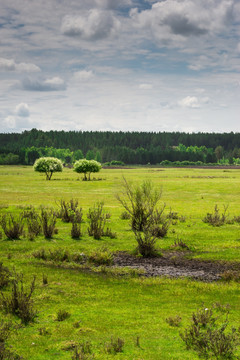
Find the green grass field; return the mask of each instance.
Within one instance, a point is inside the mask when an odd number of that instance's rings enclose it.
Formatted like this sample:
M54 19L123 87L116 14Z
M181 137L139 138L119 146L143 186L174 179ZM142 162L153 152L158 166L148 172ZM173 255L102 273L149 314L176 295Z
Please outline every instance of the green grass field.
M104 169L94 177L99 181L83 182L81 176L68 169L64 169L63 173L55 173L51 181L46 181L44 175L37 173L30 167L0 166L1 210L2 214L9 212L16 214L31 205L37 208L41 205L57 208L60 200L77 199L82 208L85 222L83 226L83 235L80 240L73 240L70 235L70 225L58 220L57 224L58 232L51 240L46 240L42 235L31 241L24 237L15 241L7 240L3 233L0 242L0 261L11 270L24 274L24 280L28 286L36 274L36 289L33 296L34 306L38 313L34 322L13 330L7 342L11 349L25 359L33 360L52 359L71 359L73 355L73 346L87 341L91 342L93 355L86 355L85 359L119 359L144 360L199 359L198 355L191 350L187 350L179 335L189 323L191 314L203 305L209 308L213 303L229 304L231 308L229 318L229 326L240 327L240 286L238 281L205 283L188 279L148 278L140 277L129 274L118 276L116 271L83 271L80 267L40 261L31 256L33 252L44 248L45 250L66 249L70 252L82 252L88 254L93 251L104 247L114 252L119 251L135 252L136 243L128 221L118 218L124 209L116 199L115 194L121 191L123 176L134 184L140 183L144 180L151 179L155 186L162 189L161 204L166 203L166 211L171 210L186 217L186 221L170 227L167 237L157 241L158 249L168 251L177 239L184 241L192 250L191 257L209 260L217 260L240 263L240 223L229 224L219 227L212 227L202 221L208 212L212 212L216 203L222 212L224 206L228 205L229 218L240 215L240 170L180 169L140 168L136 167L129 169ZM108 225L117 235L116 239L104 238L100 240L95 240L87 235L87 211L98 201L104 201L104 209L112 214ZM105 349L112 337L124 339L123 353L108 354ZM179 327L170 326L165 319L179 315L182 319ZM56 321L58 310L67 310L70 315L65 321ZM9 319L15 324L20 324L20 320L12 315L6 315L1 311L1 319ZM47 276L48 284L44 285L42 280L43 274ZM8 294L11 290L9 285L2 293ZM140 347L136 345L138 336ZM240 348L236 354L240 357Z

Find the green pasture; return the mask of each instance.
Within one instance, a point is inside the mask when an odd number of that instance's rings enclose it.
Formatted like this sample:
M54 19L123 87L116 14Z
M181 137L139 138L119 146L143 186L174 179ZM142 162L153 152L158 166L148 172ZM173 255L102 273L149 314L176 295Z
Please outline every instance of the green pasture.
M24 237L15 241L7 240L3 233L0 242L0 261L10 269L23 274L26 284L30 284L33 274L37 276L37 285L34 295L34 302L38 315L33 323L26 326L21 326L11 333L8 342L12 349L25 359L34 360L71 359L73 355L72 345L86 341L91 342L95 359L164 360L179 359L198 359L198 355L193 351L187 350L179 335L189 323L192 312L203 306L210 307L213 303L229 304L231 308L229 319L229 326L240 327L240 289L239 282L225 282L205 283L189 279L147 278L137 276L127 271L125 275L117 275L117 270L108 271L100 268L93 272L86 271L76 266L48 263L35 259L31 254L37 250L66 249L70 252L82 252L87 254L96 249L106 248L114 252L121 250L133 253L136 247L134 236L130 229L128 220L119 219L123 209L114 195L122 191L123 176L133 184L140 184L143 180L151 179L155 186L162 190L161 205L166 204L166 212L173 211L185 217L185 222L177 221L175 225L171 225L166 238L157 241L159 251L171 251L173 243L180 239L188 245L191 250L188 256L201 259L240 262L240 224L236 223L215 227L205 224L202 220L208 212L213 212L215 204L222 212L224 206L228 206L229 219L240 214L240 170L156 168L147 168L137 167L122 169L102 169L95 177L94 181L82 181L82 176L70 169L54 174L51 181L46 181L44 174L35 173L31 167L17 166L0 166L0 213L10 212L16 214L31 205L38 209L40 205L57 208L60 200L77 199L83 210L84 222L82 227L83 235L80 240L73 240L70 235L71 225L58 220L57 224L58 232L50 241L41 236L32 241ZM117 235L116 239L104 238L100 240L95 240L87 235L87 211L98 201L103 201L105 211L112 214L107 224ZM111 337L124 339L125 345L122 353L108 354L104 350ZM179 327L172 327L166 321L167 317L179 315L182 319ZM55 320L59 308L70 312L70 317L61 322ZM0 311L1 319L9 319L19 325L19 320ZM48 285L43 285L42 274L48 277ZM6 287L4 294L10 293L10 287Z

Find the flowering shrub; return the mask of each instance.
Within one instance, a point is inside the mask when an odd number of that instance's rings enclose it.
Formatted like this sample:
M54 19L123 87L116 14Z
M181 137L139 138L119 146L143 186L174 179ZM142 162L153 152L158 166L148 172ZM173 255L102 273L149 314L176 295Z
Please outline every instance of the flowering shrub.
M84 175L83 181L84 180L90 180L90 177L91 173L95 173L100 171L101 169L101 164L98 162L94 160L90 160L82 159L83 160L79 160L74 163L74 171L76 171L78 173L83 173ZM88 173L88 178L87 176Z
M37 159L34 164L33 167L35 171L42 172L46 174L46 180L51 180L52 174L55 172L62 172L63 168L63 166L62 161L56 158L52 157L42 157L38 159Z

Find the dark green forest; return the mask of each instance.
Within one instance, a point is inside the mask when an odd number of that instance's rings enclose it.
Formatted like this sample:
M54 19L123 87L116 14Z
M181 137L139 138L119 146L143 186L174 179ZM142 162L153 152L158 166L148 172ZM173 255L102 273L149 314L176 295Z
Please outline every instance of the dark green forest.
M136 132L84 131L48 131L46 132L35 129L19 133L0 133L0 164L21 164L32 165L36 159L42 156L53 156L59 158L66 164L71 164L76 160L83 158L94 159L103 163L112 164L166 164L176 163L176 165L197 163L198 165L215 163L220 164L239 164L240 152L240 133L194 133L172 132Z

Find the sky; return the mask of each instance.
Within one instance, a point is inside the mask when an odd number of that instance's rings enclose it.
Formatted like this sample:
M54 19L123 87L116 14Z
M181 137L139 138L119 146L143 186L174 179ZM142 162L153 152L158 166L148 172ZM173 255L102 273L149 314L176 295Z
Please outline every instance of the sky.
M240 132L240 0L234 0L31 0L0 0L0 132L20 132L34 128L43 130L106 131L137 131L226 132Z

